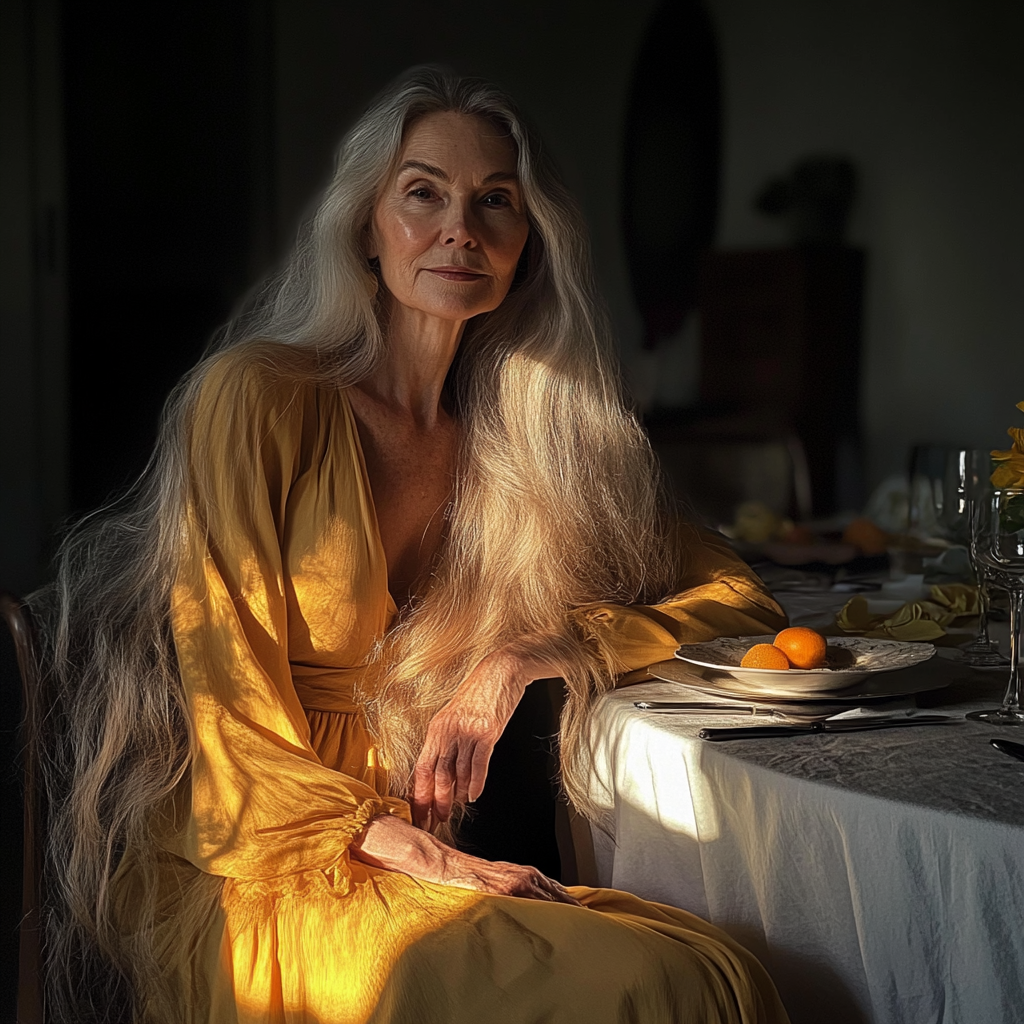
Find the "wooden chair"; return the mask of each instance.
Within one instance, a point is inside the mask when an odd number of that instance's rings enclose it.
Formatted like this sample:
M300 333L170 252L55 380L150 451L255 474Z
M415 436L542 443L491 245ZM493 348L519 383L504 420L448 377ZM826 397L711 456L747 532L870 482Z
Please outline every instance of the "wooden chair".
M42 677L36 650L32 618L29 609L11 594L0 592L0 610L12 635L21 679L22 737L22 767L24 811L22 894L22 913L19 931L19 960L17 1002L17 1024L45 1024L42 980L41 900L42 849L44 832L38 749L40 692Z

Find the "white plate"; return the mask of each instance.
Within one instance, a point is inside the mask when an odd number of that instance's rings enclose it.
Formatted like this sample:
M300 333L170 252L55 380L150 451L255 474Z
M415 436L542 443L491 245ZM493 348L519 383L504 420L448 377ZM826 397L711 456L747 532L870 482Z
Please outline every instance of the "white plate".
M876 673L844 690L823 692L802 692L796 695L780 694L777 690L752 687L729 675L695 667L674 658L651 666L647 672L656 679L676 683L720 700L729 699L770 707L784 707L788 710L806 708L808 714L824 717L846 707L909 697L916 694L944 688L956 680L949 670L955 667L952 663L935 658L935 664L920 671L916 668L894 673Z
M872 675L907 668L929 660L935 654L935 647L928 643L870 639L859 637L828 637L828 667L809 670L796 669L782 670L742 668L740 662L747 651L756 644L773 642L774 635L736 638L721 638L703 643L682 645L676 653L676 658L689 664L730 676L742 683L745 690L752 694L780 697L812 697L847 690Z

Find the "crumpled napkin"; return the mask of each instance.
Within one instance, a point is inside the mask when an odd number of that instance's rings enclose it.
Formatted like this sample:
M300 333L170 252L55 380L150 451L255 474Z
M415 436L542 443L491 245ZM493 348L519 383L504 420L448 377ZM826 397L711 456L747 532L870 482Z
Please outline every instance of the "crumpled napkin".
M945 628L958 619L978 615L980 611L977 587L965 584L932 585L929 599L911 602L888 614L870 613L868 599L861 595L854 596L836 615L836 624L845 633L857 634L872 638L906 641L930 641L946 634Z

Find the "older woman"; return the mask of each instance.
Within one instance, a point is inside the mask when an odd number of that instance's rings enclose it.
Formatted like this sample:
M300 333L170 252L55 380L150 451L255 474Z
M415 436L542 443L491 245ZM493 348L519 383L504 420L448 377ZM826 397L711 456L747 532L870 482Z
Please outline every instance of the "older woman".
M422 68L391 88L349 132L320 211L284 271L171 399L155 461L127 506L72 535L63 554L51 656L63 716L51 766L53 792L64 792L52 820L51 874L58 889L50 935L54 1019L89 1020L82 982L128 993L135 1019L156 1024L536 1021L785 1021L785 1013L760 965L722 933L691 915L614 891L564 888L532 867L478 859L443 841L453 810L481 794L493 745L531 681L561 676L569 688L562 733L563 781L578 805L588 808L584 728L591 699L621 674L667 656L681 640L777 629L782 614L744 567L708 536L663 525L649 447L619 397L591 292L582 223L509 100L489 85Z

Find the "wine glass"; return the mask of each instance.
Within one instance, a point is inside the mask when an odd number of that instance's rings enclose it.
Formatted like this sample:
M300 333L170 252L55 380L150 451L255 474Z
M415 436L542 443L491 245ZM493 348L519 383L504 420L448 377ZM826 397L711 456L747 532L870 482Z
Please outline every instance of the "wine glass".
M907 531L909 535L923 541L936 537L942 532L942 520L944 509L944 483L950 450L942 445L915 445L910 457Z
M977 518L973 513L977 503L987 501L992 491L990 480L991 458L988 449L952 449L949 454L946 465L941 519L947 538L967 547L978 588L979 610L978 632L974 639L962 649L965 663L977 667L1003 666L1009 662L1000 652L998 644L989 636L990 582L985 566L977 557Z
M975 508L977 558L995 584L1006 589L1010 597L1010 676L1002 705L999 709L971 712L965 717L995 725L1024 725L1024 711L1021 707L1021 679L1020 668L1024 603L1024 488L995 489L987 500L977 502Z

